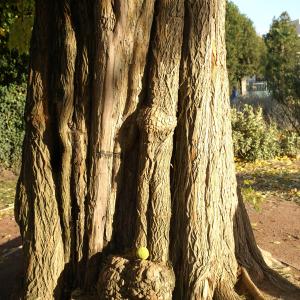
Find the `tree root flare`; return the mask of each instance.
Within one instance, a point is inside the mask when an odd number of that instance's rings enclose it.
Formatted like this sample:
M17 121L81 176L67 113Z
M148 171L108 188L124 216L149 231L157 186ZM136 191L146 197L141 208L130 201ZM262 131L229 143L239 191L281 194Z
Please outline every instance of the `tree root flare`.
M246 295L246 298L249 298L255 300L265 300L265 298L261 292L252 280L248 272L244 267L240 266L238 272L239 280L237 284L237 288L242 292L242 294Z
M232 286L226 283L223 283L223 282L218 285L215 290L213 299L216 300L241 300L241 297L237 294Z
M106 261L100 273L97 285L98 297L102 300L107 299L124 300L128 299L133 300L137 299L154 300L172 300L172 293L175 286L175 276L172 269L164 264L156 263L150 261L137 259L133 260L116 256L110 256Z

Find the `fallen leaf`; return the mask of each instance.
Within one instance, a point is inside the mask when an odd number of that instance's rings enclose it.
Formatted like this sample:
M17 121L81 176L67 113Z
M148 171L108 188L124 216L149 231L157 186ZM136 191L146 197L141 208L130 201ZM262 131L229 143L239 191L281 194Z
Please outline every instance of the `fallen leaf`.
M272 243L278 245L282 243L279 241L273 241Z

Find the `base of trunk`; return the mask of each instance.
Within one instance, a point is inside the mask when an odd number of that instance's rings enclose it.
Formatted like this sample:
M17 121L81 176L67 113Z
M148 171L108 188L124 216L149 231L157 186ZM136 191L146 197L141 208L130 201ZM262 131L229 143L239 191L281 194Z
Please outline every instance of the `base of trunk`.
M97 288L99 299L109 299L122 300L129 299L133 300L137 299L158 300L172 300L172 293L175 286L175 276L172 268L164 264L152 262L147 260L133 259L115 256L110 256L105 262L99 277Z
M97 294L89 295L78 289L73 292L71 298L73 300L103 300L107 299L112 300L147 299L152 300L154 299L171 300L175 283L175 279L173 271L170 267L159 263L131 258L127 258L116 256L111 256L106 259L102 266L97 285ZM237 283L234 287L230 282L222 281L216 286L214 291L208 290L202 299L211 299L212 294L214 300L233 300L246 299L250 300L277 299L283 299L294 300L299 298L300 290L287 281L279 275L274 273L272 269L269 269L268 276L274 276L272 282L266 275L257 282L252 280L247 270L243 267L239 267L237 275ZM287 268L282 264L273 258L269 252L262 251L263 256L270 267L274 268L281 273ZM274 278L277 282L278 286L274 286Z

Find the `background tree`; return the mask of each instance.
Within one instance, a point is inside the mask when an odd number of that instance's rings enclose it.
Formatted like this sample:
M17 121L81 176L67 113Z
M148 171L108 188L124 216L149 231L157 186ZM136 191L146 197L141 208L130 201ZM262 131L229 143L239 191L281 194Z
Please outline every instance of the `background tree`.
M234 288L240 277L253 296L261 297L246 270L257 280L275 278L265 264L256 245L244 207L237 195L231 134L225 42L225 0L202 1L164 0L153 0L108 1L75 1L67 0L45 1L37 0L31 48L30 70L25 114L26 126L21 174L18 183L15 210L23 240L25 271L23 299L66 299L76 286L92 292L97 282L99 299L172 299L189 299L240 299ZM151 251L148 262L136 259L135 250L144 245ZM276 281L276 286L287 288L288 284Z
M283 105L283 109L290 118L292 124L296 130L300 133L300 66L300 41L295 27L291 22L289 15L284 11L278 19L274 19L269 31L265 37L265 41L267 48L267 56L266 77L274 99Z
M264 72L264 68L265 46L262 38L258 36L251 20L241 13L236 5L228 0L226 11L226 37L227 59L227 64L230 84L231 86L240 85L242 78L255 75L259 77L263 76Z
M7 86L11 84L17 84L19 85L26 82L27 69L28 65L28 59L29 43L33 18L33 1L25 0L27 1L1 1L0 8L0 86Z

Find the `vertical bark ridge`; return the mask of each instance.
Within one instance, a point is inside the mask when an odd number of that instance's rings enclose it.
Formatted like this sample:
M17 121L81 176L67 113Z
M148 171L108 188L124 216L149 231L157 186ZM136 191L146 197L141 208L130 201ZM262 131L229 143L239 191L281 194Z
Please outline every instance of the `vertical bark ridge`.
M114 71L114 98L120 100L116 102L113 114L116 120L115 125L114 147L113 152L114 154L113 163L111 185L111 192L107 214L107 223L105 235L107 240L111 240L113 232L113 223L115 215L115 207L118 194L122 188L121 185L124 177L123 172L123 161L128 153L128 148L132 148L135 137L134 128L136 124L135 112L139 103L139 97L142 87L142 80L149 40L149 20L152 11L150 1L142 1L128 2L126 10L120 3L114 11L118 12L119 18L124 20L119 22L122 29L116 28L116 35L120 29L119 38L121 42L120 45L116 45L116 53ZM146 6L147 12L143 12ZM141 39L143 39L143 45L141 45ZM141 35L144 28L143 37ZM138 45L139 49L135 49ZM120 15L122 11L123 16Z
M58 135L60 143L59 155L61 164L58 168L61 170L58 177L58 182L56 182L57 192L57 197L59 205L62 226L65 256L65 263L70 263L71 247L71 232L72 220L71 211L72 207L71 194L71 166L73 142L72 133L72 119L74 107L74 79L76 52L77 52L75 34L71 18L71 13L70 0L67 0L57 3L57 31L54 36L58 44L57 46L56 53L57 64L55 68L54 82L55 86L53 108L55 115L57 119ZM58 145L53 146L58 148ZM60 53L59 57L57 53Z
M151 46L151 63L150 84L148 94L148 98L149 107L143 109L138 120L141 133L140 158L140 165L138 189L137 226L136 247L148 246L150 251L150 260L157 261L167 262L169 258L169 237L171 210L170 177L170 163L173 145L173 133L177 123L176 118L178 95L179 71L182 40L183 18L183 1L179 0L174 1L158 1L157 10L157 14L155 22L155 35Z
M75 20L77 52L75 68L74 83L75 94L74 95L74 110L72 123L73 151L72 162L71 191L73 204L72 211L73 226L72 230L73 240L72 248L73 268L77 280L77 284L81 287L84 280L84 243L85 221L85 201L87 194L87 190L88 180L87 175L88 171L87 156L89 143L88 139L90 110L91 62L91 22L90 18L91 12L91 5L90 1L81 0L74 3L72 11Z
M149 46L150 34L152 26L154 7L154 1L150 0L143 0L140 4L137 15L137 20L133 29L133 42L132 57L128 67L127 94L122 117L123 122L118 130L117 141L121 147L122 159L121 173L122 183L117 196L117 202L116 213L114 217L115 226L114 227L114 247L117 252L125 253L132 249L134 242L133 236L136 230L135 220L136 212L136 193L137 171L138 165L137 160L139 147L138 146L139 134L138 136L137 115L141 102L145 97L147 72L145 72Z
M143 72L144 57L134 57L134 51L136 30L140 36L142 32L136 27L141 23L140 16L149 17L141 11L146 4L150 9L148 1L125 1L102 1L96 4L95 11L96 36L95 55L94 63L100 65L95 70L93 84L93 104L95 108L92 113L92 120L91 140L92 150L90 154L91 163L88 204L87 235L89 240L88 249L88 258L98 255L110 244L112 236L116 199L120 186L122 171L121 151L123 146L119 133L124 122L128 104L128 80L137 80L138 88L142 77L140 73L130 75L130 70L133 59L138 59L137 64L140 68L136 71ZM93 262L89 267L91 276L96 273L94 269L97 265ZM131 111L137 106L138 99L131 98L134 102Z
M25 280L23 290L23 299L51 299L60 297L61 283L61 277L64 267L64 252L58 207L55 195L55 185L52 173L50 150L50 142L52 135L50 123L51 119L48 102L49 98L49 71L50 31L52 27L49 11L53 11L53 6L48 2L36 1L36 16L31 45L31 58L27 99L25 116L26 120L26 133L23 148L23 162L18 184L18 191L16 199L16 217L21 229L24 250Z
M227 166L233 166L230 131L230 122L226 65L226 54L224 44L224 27L225 1L199 1L186 1L186 13L189 21L182 61L182 80L180 121L176 141L177 145L175 182L176 188L174 197L176 214L181 215L181 228L174 226L183 240L175 242L177 246L181 244L182 252L174 258L177 265L178 293L176 292L177 299L212 299L216 285L222 280L227 281L233 286L236 275L237 263L234 254L234 241L232 237L233 223L232 219L237 205L235 178L234 169L225 170Z
M90 141L91 147L89 155L90 162L88 195L86 228L87 230L86 235L88 240L87 257L90 260L94 256L103 250L107 243L104 237L107 210L110 192L113 153L112 132L114 129L114 123L108 118L112 118L112 108L114 104L112 82L113 54L109 47L113 47L112 42L116 20L111 1L96 1L94 4L94 27L95 32L94 57L93 62L99 66L94 71L94 79L92 83L92 97L93 109L91 113L91 124ZM95 273L98 268L94 260L93 263L89 263L89 271L86 278L87 283L95 279L88 279L95 276ZM110 89L110 91L105 90Z

